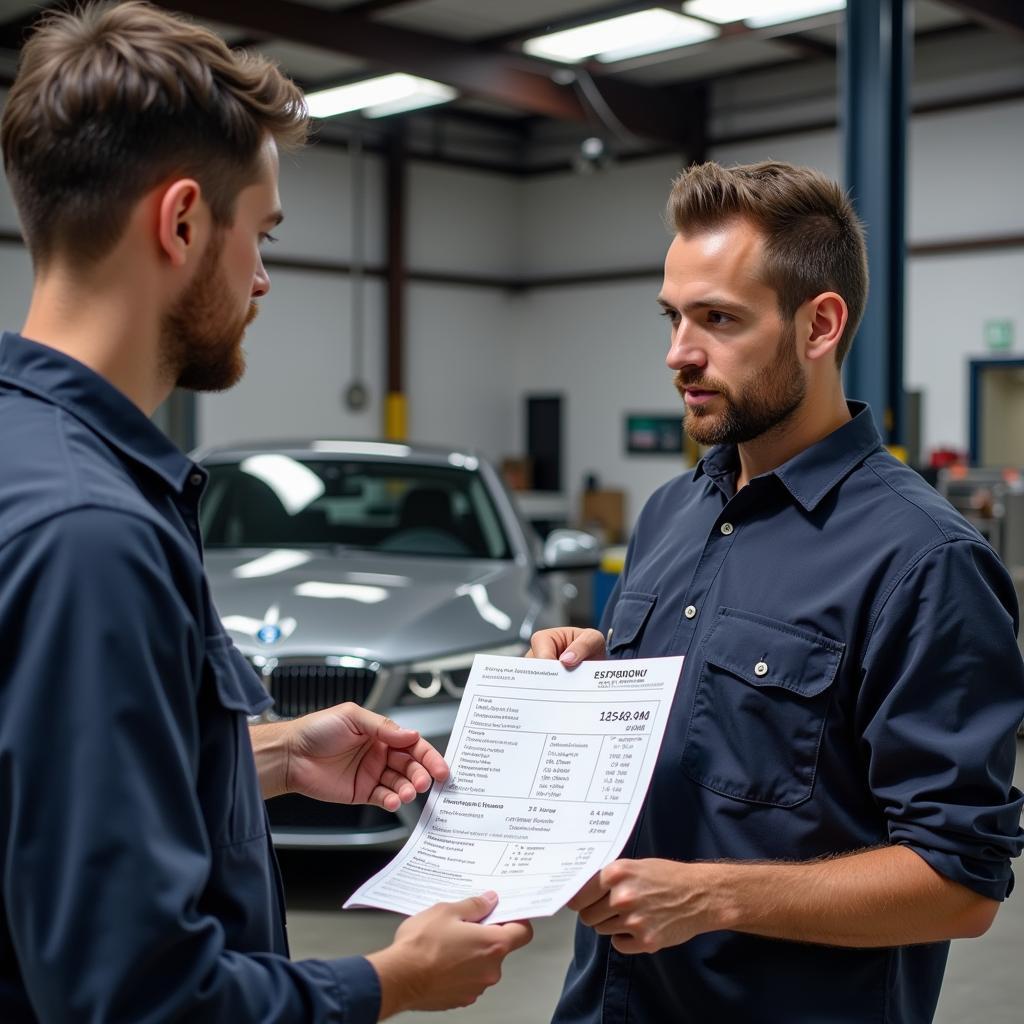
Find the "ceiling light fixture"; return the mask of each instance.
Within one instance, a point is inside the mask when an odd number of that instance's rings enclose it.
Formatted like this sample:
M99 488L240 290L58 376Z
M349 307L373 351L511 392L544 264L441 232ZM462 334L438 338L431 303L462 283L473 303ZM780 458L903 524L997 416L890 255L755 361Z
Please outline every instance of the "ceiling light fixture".
M307 94L306 100L310 115L321 119L359 110L368 118L382 117L451 101L458 95L455 89L437 82L402 73L395 73Z
M683 8L687 14L720 24L742 21L752 28L760 28L829 13L844 9L846 5L845 0L685 0Z
M592 57L603 63L609 63L633 57L701 42L717 36L718 31L714 26L662 8L653 8L529 39L523 43L523 50L530 55L567 63L576 63Z

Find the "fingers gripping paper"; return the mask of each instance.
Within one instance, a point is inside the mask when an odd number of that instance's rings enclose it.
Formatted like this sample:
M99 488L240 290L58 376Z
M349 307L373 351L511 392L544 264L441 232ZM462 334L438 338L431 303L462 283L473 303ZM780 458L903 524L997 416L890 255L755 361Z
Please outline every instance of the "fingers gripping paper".
M597 870L617 859L635 823L647 791L682 666L683 658L585 662L571 672L556 661L477 655L445 756L452 770L448 781L432 790L414 832L396 858L354 893L344 907L377 907L411 915L440 901L452 901L493 888L501 897L489 923L551 915L561 908Z

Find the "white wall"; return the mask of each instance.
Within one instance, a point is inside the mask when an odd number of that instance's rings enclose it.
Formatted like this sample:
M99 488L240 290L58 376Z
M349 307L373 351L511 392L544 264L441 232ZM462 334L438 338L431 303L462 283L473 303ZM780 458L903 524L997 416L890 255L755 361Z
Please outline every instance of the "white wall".
M523 273L529 277L615 269L657 266L662 262L666 230L663 219L664 206L674 177L683 168L679 159L669 157L608 166L605 170L588 175L565 172L530 178L521 186L524 197L522 221Z
M412 284L408 290L408 320L405 373L409 405L410 438L421 442L477 448L494 460L521 450L515 423L521 401L517 382L518 371L527 365L514 334L520 301L502 290L419 284Z

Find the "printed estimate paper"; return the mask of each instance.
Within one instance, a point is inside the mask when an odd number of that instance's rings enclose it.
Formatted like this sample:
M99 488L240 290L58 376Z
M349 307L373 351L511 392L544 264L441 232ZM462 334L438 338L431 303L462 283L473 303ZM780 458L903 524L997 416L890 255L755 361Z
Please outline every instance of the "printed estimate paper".
M354 893L344 907L375 907L412 915L440 901L455 901L493 888L500 896L498 906L487 920L492 923L551 915L561 908L595 872L618 857L637 819L655 764L683 661L682 657L585 662L571 672L555 661L476 655L445 756L452 771L447 783L432 790L413 834L395 859Z

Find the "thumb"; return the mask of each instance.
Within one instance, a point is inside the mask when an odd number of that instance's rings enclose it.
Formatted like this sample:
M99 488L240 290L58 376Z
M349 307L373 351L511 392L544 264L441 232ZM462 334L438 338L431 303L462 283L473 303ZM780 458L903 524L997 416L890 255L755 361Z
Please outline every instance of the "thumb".
M470 897L451 904L452 909L460 919L469 922L478 922L492 912L498 903L498 894L493 891L487 891L482 894Z
M565 667L572 667L585 660L592 660L604 658L605 653L605 643L604 636L598 631L594 629L586 629L579 634L559 656L559 660Z

